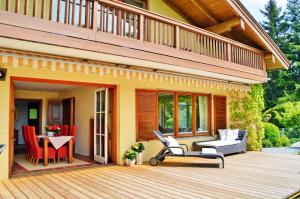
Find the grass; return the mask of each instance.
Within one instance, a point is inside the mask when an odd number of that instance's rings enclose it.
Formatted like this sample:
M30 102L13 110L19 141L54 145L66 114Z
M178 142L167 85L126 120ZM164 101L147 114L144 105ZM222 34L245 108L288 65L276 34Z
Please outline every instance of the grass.
M299 150L298 155L300 155L300 151Z

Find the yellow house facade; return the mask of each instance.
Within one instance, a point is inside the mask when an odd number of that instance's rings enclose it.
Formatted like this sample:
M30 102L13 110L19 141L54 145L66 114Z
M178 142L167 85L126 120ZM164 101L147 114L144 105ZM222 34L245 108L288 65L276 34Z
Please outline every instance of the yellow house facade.
M159 129L167 135L175 136L181 143L185 143L192 149L192 142L212 139L218 135L218 129L230 127L230 93L234 91L246 94L252 85L267 82L266 70L277 68L287 68L288 60L238 1L222 0L212 0L206 5L199 2L195 4L188 1L135 0L131 1L103 0L55 0L23 1L9 0L0 3L0 71L6 76L0 82L0 143L7 146L0 156L0 180L9 178L14 159L14 146L18 144L15 139L22 136L21 132L16 132L16 122L21 124L21 109L15 102L25 100L41 100L38 135L46 134L45 126L54 124L52 105L65 99L74 99L72 122L77 128L75 147L75 153L85 156L108 156L108 162L124 165L124 154L135 142L142 142L146 147L144 159L148 160L160 150L161 146L160 142L154 138L152 131ZM101 121L103 112L106 131L109 135L104 138L96 129ZM103 107L100 112L97 107L104 98ZM221 10L211 8L211 4L218 4ZM63 124L65 115L60 113L60 123Z

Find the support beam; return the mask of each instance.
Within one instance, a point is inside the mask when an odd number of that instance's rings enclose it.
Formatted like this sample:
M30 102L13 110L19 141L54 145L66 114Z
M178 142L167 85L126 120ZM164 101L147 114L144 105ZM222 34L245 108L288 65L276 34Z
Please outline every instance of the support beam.
M217 34L221 34L225 32L231 31L232 28L238 26L240 26L244 31L245 29L245 25L244 21L240 18L236 18L231 20L212 26L211 26L205 29L211 32L213 32Z
M272 54L266 54L264 58L267 63L271 63L275 64L276 63L276 59L274 55Z
M190 0L191 4L192 2L196 8L208 18L213 22L213 23L218 24L218 21L214 18L216 17L213 17L211 13L210 13L205 9L201 3L195 0Z

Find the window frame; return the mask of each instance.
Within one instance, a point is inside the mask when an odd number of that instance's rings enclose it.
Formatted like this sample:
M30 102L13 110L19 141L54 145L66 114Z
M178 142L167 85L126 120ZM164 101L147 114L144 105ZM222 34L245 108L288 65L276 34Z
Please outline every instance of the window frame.
M212 126L211 122L212 120L212 95L207 93L197 93L191 92L177 91L161 90L157 90L157 105L158 107L158 96L161 94L170 94L174 95L174 132L172 133L164 134L164 136L173 136L177 138L188 137L204 136L208 136L212 134L211 128ZM192 96L192 130L193 131L188 134L180 134L178 127L178 96L180 95L188 95ZM196 97L198 96L204 96L208 97L208 131L206 132L197 132L196 129ZM159 109L157 108L157 115L158 115L157 119L159 119Z
M122 2L135 7L142 9L148 10L149 6L149 1L147 0L139 0L142 1L145 3L145 6L146 4L145 8L141 8L137 6L130 4L126 3L125 0L120 0L118 1L122 1Z

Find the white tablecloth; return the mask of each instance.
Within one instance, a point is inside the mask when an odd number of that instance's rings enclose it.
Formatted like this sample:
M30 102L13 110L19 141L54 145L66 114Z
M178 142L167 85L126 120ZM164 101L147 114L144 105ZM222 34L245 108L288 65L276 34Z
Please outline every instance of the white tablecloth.
M69 140L73 138L73 136L66 136L50 137L42 135L40 135L36 137L39 139L44 138L48 138L50 142L51 142L55 149L59 149L61 147L66 143L70 141Z

